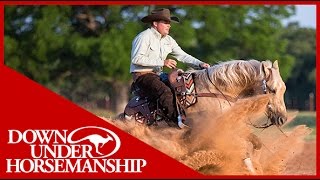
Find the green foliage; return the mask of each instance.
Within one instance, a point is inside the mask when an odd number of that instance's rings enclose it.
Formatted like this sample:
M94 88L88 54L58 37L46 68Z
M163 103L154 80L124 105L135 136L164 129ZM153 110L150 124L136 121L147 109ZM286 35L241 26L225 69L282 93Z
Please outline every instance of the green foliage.
M286 49L286 53L296 58L295 63L292 72L286 82L287 89L289 90L287 94L287 98L294 101L296 105L295 109L304 109L306 102L309 98L310 93L316 94L315 88L316 86L315 74L316 66L316 34L315 29L305 28L301 28L296 24L290 24L287 28L283 30L282 39L285 39L288 43Z
M8 36L5 36L4 39L6 45L3 47L5 48L4 50L6 53L6 57L10 58L10 64L13 69L18 69L21 63L17 52L18 48L18 43L15 39Z

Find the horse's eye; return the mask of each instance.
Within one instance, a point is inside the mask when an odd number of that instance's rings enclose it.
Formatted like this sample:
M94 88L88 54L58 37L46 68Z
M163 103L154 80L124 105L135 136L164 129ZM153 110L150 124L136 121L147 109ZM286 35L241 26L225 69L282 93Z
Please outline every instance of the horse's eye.
M269 93L276 94L276 90L267 86L267 88L269 92Z

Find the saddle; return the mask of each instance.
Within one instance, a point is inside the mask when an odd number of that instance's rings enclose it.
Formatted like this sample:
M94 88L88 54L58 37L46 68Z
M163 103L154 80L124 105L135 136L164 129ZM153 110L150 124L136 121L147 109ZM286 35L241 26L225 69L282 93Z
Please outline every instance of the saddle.
M188 108L197 102L197 99L195 95L196 91L193 79L193 74L184 72L180 69L175 69L169 73L167 77L161 77L162 81L171 88L174 93L176 99L177 105L177 112L183 120L187 119L185 117L184 109ZM170 126L168 119L164 115L161 108L159 108L158 102L151 102L142 90L141 90L133 83L131 87L131 92L135 95L128 103L125 109L125 114L128 115L133 116L137 122L144 123L148 125L152 125L156 122L164 119Z

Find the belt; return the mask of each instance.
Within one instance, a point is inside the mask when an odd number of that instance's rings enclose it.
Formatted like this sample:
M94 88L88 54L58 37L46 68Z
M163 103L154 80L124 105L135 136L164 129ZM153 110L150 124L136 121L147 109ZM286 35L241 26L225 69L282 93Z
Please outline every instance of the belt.
M134 72L130 73L132 74L132 77L134 82L141 76L147 74L155 74L157 73L150 71L146 71L148 72Z

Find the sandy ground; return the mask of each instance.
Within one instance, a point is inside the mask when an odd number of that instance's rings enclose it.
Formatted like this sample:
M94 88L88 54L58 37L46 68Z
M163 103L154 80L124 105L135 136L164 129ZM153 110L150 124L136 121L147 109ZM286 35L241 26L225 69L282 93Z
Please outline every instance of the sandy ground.
M316 175L316 141L307 141L309 142L305 142L303 151L299 154L294 157L289 161L288 160L287 166L283 174L292 175Z
M256 174L267 175L315 175L316 171L316 157L315 142L304 142L305 137L311 133L311 129L303 125L296 126L286 132L277 127L273 126L266 129L259 129L253 128L252 123L256 125L260 122L265 121L264 113L266 105L269 100L265 97L256 97L244 101L240 101L222 115L213 117L209 116L196 117L199 123L194 125L191 129L180 130L160 125L156 127L147 127L134 121L125 121L105 119L110 122L139 139L201 173L209 175L247 175L252 174L244 164L243 158L251 157ZM253 133L261 142L254 145L253 141L249 142L248 137ZM288 121L294 120L295 116L289 118Z

